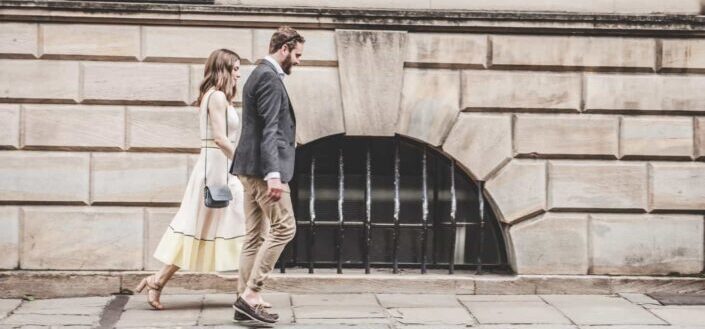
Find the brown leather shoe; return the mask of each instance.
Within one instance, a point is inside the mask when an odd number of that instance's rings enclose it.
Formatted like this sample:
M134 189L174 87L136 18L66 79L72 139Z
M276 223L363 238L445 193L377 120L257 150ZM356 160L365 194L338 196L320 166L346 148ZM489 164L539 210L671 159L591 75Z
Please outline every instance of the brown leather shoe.
M242 297L238 297L233 306L235 309L236 313L241 313L249 319L264 323L272 324L277 322L277 318L276 318L271 314L265 311L261 305L253 306L246 302Z
M235 311L233 321L250 321L251 319L249 317L242 313L238 311ZM279 315L275 313L269 313L275 320L279 320ZM267 308L268 307L263 305L263 307ZM235 308L234 304L233 307L234 308Z

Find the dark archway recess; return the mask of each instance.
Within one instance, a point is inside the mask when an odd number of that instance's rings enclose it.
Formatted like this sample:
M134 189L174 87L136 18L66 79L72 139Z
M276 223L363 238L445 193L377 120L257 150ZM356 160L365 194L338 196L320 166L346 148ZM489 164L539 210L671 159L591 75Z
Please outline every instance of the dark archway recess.
M510 273L504 240L499 223L482 194L483 182L475 182L451 159L432 147L401 136L383 138L336 135L324 138L297 148L296 175L291 184L291 195L297 221L297 236L284 250L278 266L283 274L287 268L304 267L312 274L315 268L336 268L339 274L346 268L364 268L366 273L370 273L370 268L391 268L395 274L402 268L419 269L422 274L429 269L447 269L451 275L456 269Z

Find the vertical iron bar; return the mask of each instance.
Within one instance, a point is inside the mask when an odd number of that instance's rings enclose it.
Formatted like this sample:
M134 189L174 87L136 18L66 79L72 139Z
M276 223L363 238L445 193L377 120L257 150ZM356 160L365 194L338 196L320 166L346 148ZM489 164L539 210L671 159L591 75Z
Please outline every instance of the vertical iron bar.
M440 206L439 197L439 192L440 172L439 170L440 162L438 157L434 157L434 163L433 198L433 208L431 219L433 226L432 256L432 264L435 265L437 264L437 247L439 239L440 227L439 223L443 220L439 218L439 210Z
M309 220L310 231L308 237L307 245L308 263L308 271L310 274L314 273L314 255L315 231L315 221L316 217L315 208L315 172L316 160L315 156L316 155L312 156L310 172L310 197L309 202L310 222Z
M455 163L452 159L450 169L450 184L451 206L450 216L452 232L451 237L450 255L449 262L449 274L454 274L455 258L455 253L457 234L456 209L457 203L456 199L455 180Z
M421 246L422 250L421 253L422 257L421 262L421 273L424 274L427 272L427 251L428 225L428 203L427 170L427 150L424 148L422 160L422 225L423 229L422 233Z
M366 210L366 214L364 230L365 247L364 250L364 259L365 273L368 274L370 273L370 254L371 232L370 233L371 225L371 163L370 144L367 144L366 157L366 190L365 194Z
M478 251L477 258L477 274L482 274L482 257L484 241L485 229L486 224L485 221L485 211L484 188L484 181L478 181L478 195L479 205L480 227L480 234Z
M344 225L343 213L344 195L344 167L343 148L341 147L339 151L339 168L338 176L339 174L338 189L338 229L336 243L337 274L342 274L342 247L344 235L343 231Z
M399 139L395 137L394 172L394 211L393 218L394 222L393 237L393 272L394 274L398 273L398 257L399 231L400 217L399 219L400 209L400 169L399 146Z

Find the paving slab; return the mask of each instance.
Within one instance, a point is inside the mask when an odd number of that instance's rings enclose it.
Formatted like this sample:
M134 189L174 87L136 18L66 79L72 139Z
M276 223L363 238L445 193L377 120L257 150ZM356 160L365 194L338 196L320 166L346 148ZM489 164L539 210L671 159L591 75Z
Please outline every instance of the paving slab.
M379 304L374 294L297 294L291 295L292 302L294 306L371 306L378 306Z
M356 328L359 326L364 326L374 324L384 324L391 325L393 320L386 318L339 318L337 319L296 319L296 325L324 324L331 325L341 325L352 326Z
M160 301L165 307L164 311L179 310L185 310L200 309L202 303L204 299L204 295L170 295L166 294L161 296ZM132 310L152 310L151 306L147 303L147 294L133 295L124 307L125 311Z
M81 325L89 325L87 326L97 325L100 320L99 316L95 315L68 315L46 314L14 314L0 321L0 324L5 325L20 325L25 326L29 325L46 326L58 326Z
M53 314L58 315L99 315L113 297L86 297L84 298L68 298L48 299L36 300L25 303L13 313L17 314L45 314L49 315Z
M467 301L470 302L544 302L539 296L535 295L459 295L458 298L461 302Z
M382 307L378 306L295 306L293 309L295 318L297 321L301 319L341 319L364 318L388 318Z
M571 324L571 321L558 310L542 301L518 302L473 302L463 301L470 311L481 324Z
M431 294L378 294L377 297L381 305L387 308L403 308L426 307L461 307L455 295Z
M202 295L163 295L161 301L166 308L163 310L153 310L147 303L147 298L146 294L132 296L123 309L125 310L116 325L117 328L138 327L152 326L157 327L192 326L196 325L200 315L203 301L205 297Z
M523 324L491 324L489 325L481 325L472 328L483 329L578 329L578 327L573 325L562 325L542 324L532 325L534 324L529 325ZM650 329L658 329L653 327Z
M705 326L705 306L664 306L664 307L649 309L652 312L669 323L673 325L696 326Z
M11 312L19 307L22 302L22 300L18 299L0 299L0 319L4 319Z
M394 308L388 309L389 314L400 324L448 325L473 325L475 322L468 311L461 307L435 307L431 308Z
M579 325L605 325L646 324L662 325L666 323L643 308L617 296L589 295L545 295L541 297L555 307L575 323Z
M705 305L705 295L685 294L667 294L655 293L648 295L663 305Z
M625 299L634 304L641 305L660 305L662 304L658 301L645 294L637 293L619 293L618 295Z
M352 329L350 328L359 329L389 329L392 327L390 325L382 324L359 324L352 326L348 324L338 324L340 325L332 324L297 324L295 325L288 325L276 326L277 329Z

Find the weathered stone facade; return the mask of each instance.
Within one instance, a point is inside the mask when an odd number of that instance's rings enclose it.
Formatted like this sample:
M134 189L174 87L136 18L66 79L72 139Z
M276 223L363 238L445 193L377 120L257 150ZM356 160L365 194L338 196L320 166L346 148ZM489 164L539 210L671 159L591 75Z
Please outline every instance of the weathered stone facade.
M284 23L298 27L307 40L303 64L286 80L299 120L298 140L301 144L339 133L360 136L404 135L439 148L458 161L472 178L486 182L486 194L502 223L513 268L518 274L694 274L703 271L705 191L705 43L705 19L687 15L658 18L652 11L694 14L698 3L646 1L621 23L593 14L543 16L515 15L509 22L485 13L483 19L470 15L452 22L437 14L382 19L364 11L317 12L274 10L263 13L230 7L111 5L87 5L82 8L68 2L24 4L0 0L0 176L0 269L62 270L154 270L160 265L149 256L180 200L198 148L196 111L191 107L208 53L218 47L229 47L242 55L244 79L264 52L273 28ZM573 8L577 12L615 12L614 2L597 11L598 2ZM539 10L553 1L524 2L524 10ZM510 10L510 1L493 1L487 9ZM423 1L403 1L404 8L428 9ZM464 1L431 1L447 10ZM604 24L584 22L604 19Z

